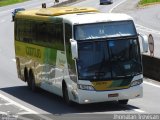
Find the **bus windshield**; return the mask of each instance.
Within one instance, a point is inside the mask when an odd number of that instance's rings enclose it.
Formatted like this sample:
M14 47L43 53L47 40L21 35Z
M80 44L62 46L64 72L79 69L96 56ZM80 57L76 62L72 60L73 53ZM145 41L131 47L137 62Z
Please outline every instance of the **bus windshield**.
M112 39L108 40L97 40L95 41L91 40L87 42L88 41L82 41L78 42L78 47L79 57L77 61L77 66L79 79L82 80L102 80L113 79L122 78L127 76L130 77L142 73L142 71L141 60L138 46L138 40L135 38L124 38L126 39L116 40Z
M101 38L105 38L116 37L133 36L137 35L135 27L133 23L133 21L129 20L131 21L120 21L112 22L100 23L96 23L80 25L76 25L75 28L75 39L78 40L96 39Z

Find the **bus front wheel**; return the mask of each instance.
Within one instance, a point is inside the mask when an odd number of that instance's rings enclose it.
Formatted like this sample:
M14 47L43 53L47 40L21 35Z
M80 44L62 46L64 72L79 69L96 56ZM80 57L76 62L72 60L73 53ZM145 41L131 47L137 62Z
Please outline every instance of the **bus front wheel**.
M27 82L27 85L30 90L31 86L28 73L27 68L25 68L24 71L24 81Z
M129 100L127 99L125 100L119 100L118 102L123 105L126 105L127 104Z
M33 72L31 70L29 73L29 80L30 84L29 82L30 85L30 89L35 92L37 90L35 82L35 78Z
M68 91L66 84L63 84L63 98L66 104L67 103L69 105L71 105L72 104L69 98Z

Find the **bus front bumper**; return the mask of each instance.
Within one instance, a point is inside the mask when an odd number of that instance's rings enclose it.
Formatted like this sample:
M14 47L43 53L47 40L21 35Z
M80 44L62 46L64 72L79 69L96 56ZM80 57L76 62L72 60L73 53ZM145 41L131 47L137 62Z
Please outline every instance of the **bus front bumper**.
M138 85L138 86L131 87L127 89L116 90L108 91L92 91L82 90L78 89L78 96L76 101L74 102L79 102L77 103L82 104L95 103L99 102L114 101L129 99L138 98L142 97L143 93L142 85Z

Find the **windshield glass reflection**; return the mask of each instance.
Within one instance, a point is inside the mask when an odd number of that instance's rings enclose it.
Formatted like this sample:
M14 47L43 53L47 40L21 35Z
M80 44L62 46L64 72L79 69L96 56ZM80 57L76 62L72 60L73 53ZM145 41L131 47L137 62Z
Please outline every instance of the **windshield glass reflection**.
M79 50L79 60L77 60L78 65L79 77L81 79L100 79L107 78L105 79L111 78L110 64L109 60L108 47L107 42L89 42L85 43L83 42L78 44Z
M105 38L118 37L133 36L137 35L135 27L132 20L128 21L121 21L101 23L88 24L80 25L76 25L75 28L75 39L78 40L84 41L85 40L92 39Z
M77 67L79 75L79 79L92 80L104 80L118 78L136 75L142 72L142 69L140 56L138 47L138 43L136 39L126 39L124 40L112 40L85 42L78 42L79 59L77 61Z

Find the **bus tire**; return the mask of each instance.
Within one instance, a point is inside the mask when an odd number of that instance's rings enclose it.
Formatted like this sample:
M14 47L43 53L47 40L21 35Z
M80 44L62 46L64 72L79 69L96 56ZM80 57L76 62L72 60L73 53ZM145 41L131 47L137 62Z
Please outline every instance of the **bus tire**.
M30 85L30 89L34 92L37 90L35 82L35 78L33 73L32 70L29 72L29 77Z
M30 90L31 88L31 83L29 77L27 68L25 68L24 71L24 81L27 82L27 85Z
M127 104L129 100L127 99L125 100L121 100L117 101L120 103L118 104L126 105Z
M67 87L65 83L63 83L62 87L63 85L63 98L66 104L70 106L72 105L72 104L69 98L68 91Z

